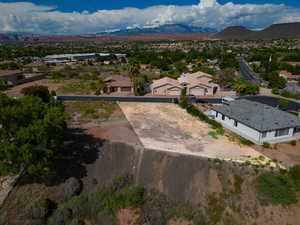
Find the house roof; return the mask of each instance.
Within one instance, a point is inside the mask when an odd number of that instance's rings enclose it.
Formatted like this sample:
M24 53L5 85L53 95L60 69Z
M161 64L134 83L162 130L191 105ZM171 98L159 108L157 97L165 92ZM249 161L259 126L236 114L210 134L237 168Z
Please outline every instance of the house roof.
M117 75L113 76L110 76L104 79L104 83L105 82L107 86L112 87L130 87L132 86L132 82L130 78L129 77L119 76L121 75Z
M231 118L236 120L241 123L261 132L275 130L300 126L300 118L296 116L267 105L260 103L243 99L241 99L229 103L228 105L214 106L212 109L223 114Z
M154 80L152 86L152 88L155 88L160 87L164 85L169 84L175 86L180 87L180 85L179 81L168 77L164 77L164 78L158 80Z
M218 85L212 82L212 75L200 71L198 72L189 74L185 74L181 75L178 79L180 83L187 83L189 88L191 88L200 85L209 87L213 87L218 86Z
M18 74L23 72L19 70L18 70L0 70L0 77L12 76Z

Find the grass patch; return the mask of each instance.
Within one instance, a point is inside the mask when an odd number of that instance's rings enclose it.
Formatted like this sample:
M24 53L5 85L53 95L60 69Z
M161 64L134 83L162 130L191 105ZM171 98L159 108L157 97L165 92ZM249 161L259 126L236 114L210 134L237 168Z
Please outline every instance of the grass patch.
M93 93L94 92L93 85L94 81L82 80L75 80L71 83L67 84L64 86L58 89L57 92L63 94L71 94L84 95L88 95Z
M116 107L116 103L112 102L96 101L94 102L72 102L68 103L72 108L72 110L80 114L80 119L84 120L85 119L89 119L87 120L94 119L98 119L100 118L105 120L109 119L109 118L114 111Z
M221 221L223 213L225 209L222 203L220 198L218 197L216 193L208 196L208 212L207 210L208 216L209 224L217 224Z
M237 175L234 175L234 192L238 194L241 194L242 192L242 185L244 181L242 177Z
M296 188L294 180L289 176L288 175L277 172L267 172L260 175L257 179L257 189L259 194L262 199L270 203L275 204L279 204L285 206L293 204L298 202L297 201Z

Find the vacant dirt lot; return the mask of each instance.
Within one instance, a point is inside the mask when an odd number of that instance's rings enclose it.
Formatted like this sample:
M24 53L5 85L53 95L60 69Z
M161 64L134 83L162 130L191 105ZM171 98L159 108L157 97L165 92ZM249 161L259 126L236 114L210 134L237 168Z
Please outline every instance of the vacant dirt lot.
M35 81L26 83L10 88L9 89L4 91L8 96L13 97L17 97L17 98L22 96L21 93L20 93L23 88L32 86L36 85L40 85L47 86L51 92L52 90L56 91L59 88L71 82L71 81L64 80L66 81L58 81L46 79L42 79L42 80Z
M262 154L247 146L242 146L236 143L230 142L226 136L220 136L216 139L210 136L209 133L213 130L206 124L191 116L175 104L155 103L119 103L119 104L125 115L139 137L142 143L146 149L150 149L204 157L209 158L216 158L224 160L243 161L255 158L268 158L262 157Z

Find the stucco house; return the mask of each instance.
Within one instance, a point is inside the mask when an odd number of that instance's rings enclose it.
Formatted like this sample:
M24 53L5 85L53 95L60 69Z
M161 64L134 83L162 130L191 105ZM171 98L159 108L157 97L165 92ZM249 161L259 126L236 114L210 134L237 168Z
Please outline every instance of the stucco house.
M180 95L182 89L186 88L188 95L203 96L211 95L215 95L220 89L219 85L212 82L212 76L208 74L201 72L182 74L178 79L174 79L167 77L154 81L150 87L152 95Z
M232 101L225 105L218 105L213 107L211 115L214 119L222 124L226 128L251 141L260 145L266 142L273 143L271 144L277 143L300 139L300 118L296 116L267 105L249 100L242 99L240 100Z
M133 87L133 83L129 77L120 76L118 75L113 75L115 76L110 76L105 79L104 78L105 86L102 91L102 93L109 94L114 92L121 93L133 93L134 91Z

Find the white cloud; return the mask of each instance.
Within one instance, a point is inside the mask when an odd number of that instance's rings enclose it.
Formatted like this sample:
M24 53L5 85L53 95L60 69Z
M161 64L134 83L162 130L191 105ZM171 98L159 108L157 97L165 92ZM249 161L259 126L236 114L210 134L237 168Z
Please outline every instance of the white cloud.
M163 5L155 6L143 9L131 8L126 8L118 10L100 10L91 14L87 11L67 13L58 11L56 7L50 6L36 5L32 3L19 2L13 3L0 3L0 32L24 32L46 34L69 34L92 33L108 30L120 29L136 27L153 27L164 24L173 23L177 23L202 27L208 27L215 28L219 30L225 27L235 25L240 25L255 29L267 26L274 23L295 22L300 22L300 8L291 7L283 4L235 4L230 2L223 5L218 3L217 0L201 0L198 5L182 6L169 5L167 6Z

